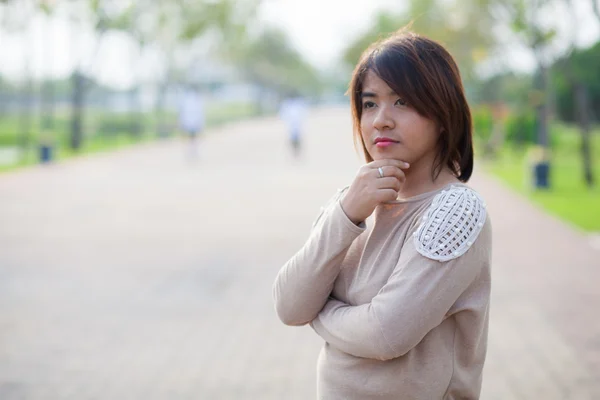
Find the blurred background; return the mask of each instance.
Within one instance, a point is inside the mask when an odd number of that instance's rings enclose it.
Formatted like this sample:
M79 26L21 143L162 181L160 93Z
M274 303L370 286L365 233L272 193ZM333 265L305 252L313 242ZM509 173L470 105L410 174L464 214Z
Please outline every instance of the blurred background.
M412 22L412 29L440 41L450 49L460 65L473 112L479 155L491 160L491 170L519 190L551 187L577 194L578 205L542 193L532 195L536 200L587 230L600 230L600 222L580 212L595 203L588 189L593 187L599 171L594 155L600 154L596 128L600 101L600 14L597 0L516 1L373 1L348 7L336 0L300 2L270 0L176 1L58 0L1 0L0 5L0 171L176 135L178 131L177 116L180 95L187 85L195 85L206 100L206 123L211 127L237 119L275 114L285 96L297 92L314 105L347 103L344 93L353 67L368 43ZM550 156L556 167L549 172Z
M496 212L495 253L497 319L492 319L489 376L485 399L599 399L600 391L600 327L597 322L600 235L600 0L302 0L0 0L0 399L222 399L314 398L314 367L320 342L310 330L281 327L272 310L270 287L278 268L302 245L317 209L353 177L359 161L352 148L349 101L345 93L354 66L369 43L405 26L443 43L457 59L472 110L478 163L475 184ZM187 106L199 110L195 128L187 129L181 118Z

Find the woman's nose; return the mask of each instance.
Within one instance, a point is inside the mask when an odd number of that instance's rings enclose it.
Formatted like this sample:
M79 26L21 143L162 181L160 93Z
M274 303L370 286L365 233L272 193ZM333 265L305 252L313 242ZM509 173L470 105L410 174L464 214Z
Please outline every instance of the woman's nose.
M378 130L384 130L393 128L394 123L392 117L391 119L390 110L385 106L381 106L377 109L377 113L373 122L374 128Z

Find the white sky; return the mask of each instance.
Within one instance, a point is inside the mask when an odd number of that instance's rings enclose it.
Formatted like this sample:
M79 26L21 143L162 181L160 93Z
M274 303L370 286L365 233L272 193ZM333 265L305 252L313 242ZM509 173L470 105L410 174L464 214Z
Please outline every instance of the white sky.
M403 11L403 0L362 0L358 1L344 0L265 0L262 16L265 20L286 30L301 52L306 55L307 59L317 66L322 67L328 67L339 58L340 53L351 41L356 36L367 29L378 10Z
M340 53L352 39L365 30L376 13L382 9L398 12L402 9L403 0L364 0L360 1L340 0L263 0L260 17L267 23L277 25L285 30L301 52L317 67L331 67L339 59ZM75 55L92 55L95 46L92 33L88 28L74 26L59 19L50 20L39 16L31 21L29 31L10 34L0 30L0 74L13 79L20 79L26 75L26 56L31 57L34 77L49 76L65 77L69 75L77 59ZM127 88L135 79L150 80L161 71L161 59L150 54L141 58L138 50L125 34L112 34L105 38L97 56L98 64L93 66L96 76L104 83L116 87ZM598 24L591 19L582 24L579 30L580 42L586 44L593 43L599 36ZM513 64L521 65L526 70L531 63L526 52L517 52L508 57ZM549 18L558 18L557 14Z
M349 0L264 0L259 17L267 23L278 26L285 30L298 48L305 55L309 61L318 67L328 67L335 63L343 49L351 38L366 28L376 12L386 6L390 9L398 8L399 0L372 0L356 2L350 6ZM63 77L69 75L78 59L75 55L83 54L90 56L93 52L95 41L91 31L82 27L66 23L59 18L49 19L38 15L31 22L28 30L14 33L0 31L0 73L12 79L22 79L26 74L26 57L32 57L32 66L34 77L51 76ZM112 34L105 37L97 58L100 62L94 68L101 81L112 86L125 87L131 84L133 67L139 54L134 45L124 35ZM155 69L152 62L143 62L143 67L137 69L137 75L149 79L160 70L160 61L152 60L157 63Z

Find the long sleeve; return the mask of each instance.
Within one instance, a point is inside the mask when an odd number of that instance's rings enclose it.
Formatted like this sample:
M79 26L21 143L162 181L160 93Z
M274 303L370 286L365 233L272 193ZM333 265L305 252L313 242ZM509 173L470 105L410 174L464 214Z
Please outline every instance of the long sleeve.
M280 319L287 325L303 325L314 319L327 301L340 270L340 265L350 245L365 229L356 225L348 219L340 204L340 199L343 192L341 190L330 202L314 224L310 236L302 248L282 267L277 276L273 288L273 294L277 313Z
M486 224L478 238L466 253L459 257L443 262L425 257L416 248L413 240L408 240L401 250L400 257L394 270L388 281L370 303L353 306L331 298L311 324L314 330L326 341L336 348L358 357L386 360L402 356L416 346L424 336L442 322L457 300L474 281L490 261L491 228ZM474 301L488 301L485 296Z

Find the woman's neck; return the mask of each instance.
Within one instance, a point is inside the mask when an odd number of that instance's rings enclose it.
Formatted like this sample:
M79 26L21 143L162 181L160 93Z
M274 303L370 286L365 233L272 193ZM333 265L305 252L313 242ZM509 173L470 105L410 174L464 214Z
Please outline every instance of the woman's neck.
M413 169L413 164L409 169L405 171L406 179L398 195L398 199L406 199L424 193L431 192L443 187L448 184L453 183L458 183L459 181L455 175L447 168L443 168L437 176L433 180L433 168L417 168Z

